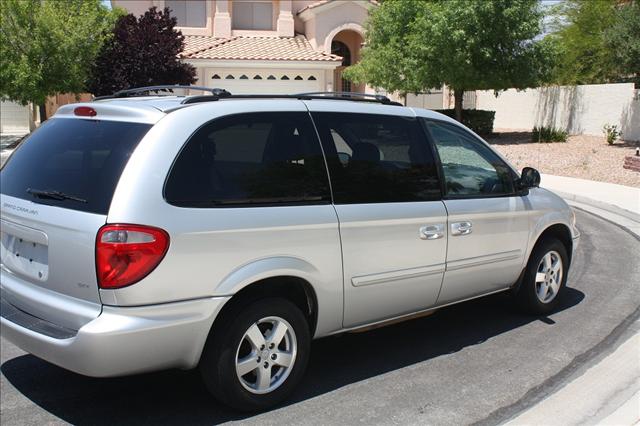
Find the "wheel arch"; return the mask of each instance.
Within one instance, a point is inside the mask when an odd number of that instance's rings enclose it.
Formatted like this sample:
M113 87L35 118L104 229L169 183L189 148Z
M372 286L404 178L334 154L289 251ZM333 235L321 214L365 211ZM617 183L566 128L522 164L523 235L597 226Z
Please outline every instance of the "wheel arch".
M538 235L534 244L531 245L527 259L528 259L535 248L538 245L545 239L550 238L557 238L565 247L569 262L568 268L570 265L572 260L573 244L572 235L569 226L564 223L554 223L546 226Z
M246 305L258 300L271 297L280 297L290 301L300 309L307 319L311 335L313 336L317 327L318 313L318 303L316 293L311 283L302 278L295 276L274 276L267 278L263 278L245 286L235 294L231 298L221 310L214 322L214 327L219 318L234 312Z
M240 309L247 304L260 299L270 297L281 297L290 301L299 307L308 320L311 336L315 334L318 322L318 296L314 283L319 270L303 259L285 256L260 259L239 267L222 280L215 290L215 294L231 295L231 298L227 301L214 321L212 329L225 317Z
M516 281L511 287L512 291L518 292L522 284L529 261L532 254L535 249L541 242L550 237L558 239L564 246L566 250L569 264L566 268L569 268L572 260L573 244L572 235L569 226L562 222L548 223L537 233L535 239L532 239L532 244L529 245L522 270Z

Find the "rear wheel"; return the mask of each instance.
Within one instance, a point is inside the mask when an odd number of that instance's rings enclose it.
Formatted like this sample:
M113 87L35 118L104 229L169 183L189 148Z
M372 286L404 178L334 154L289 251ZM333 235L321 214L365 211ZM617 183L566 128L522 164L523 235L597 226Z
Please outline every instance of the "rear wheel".
M306 318L297 306L285 299L277 298L261 299L227 314L220 324L210 335L201 359L200 368L203 379L209 390L220 401L234 408L247 411L262 410L273 406L284 400L293 390L302 378L308 361L310 344L310 333Z
M567 277L568 257L564 246L558 239L550 238L541 241L534 249L530 257L522 282L515 295L516 299L523 310L529 313L537 315L546 314L554 310L557 305L560 295L565 285Z

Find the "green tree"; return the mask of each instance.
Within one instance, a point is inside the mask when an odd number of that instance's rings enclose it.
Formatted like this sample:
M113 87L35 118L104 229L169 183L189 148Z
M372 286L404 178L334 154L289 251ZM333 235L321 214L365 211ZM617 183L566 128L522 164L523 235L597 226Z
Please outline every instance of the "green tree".
M617 80L617 75L614 53L607 44L605 38L605 31L615 25L615 0L566 0L557 5L552 12L555 17L552 27L556 30L548 37L556 43L558 59L553 78L555 83L569 85L605 83Z
M0 96L25 104L32 103L40 106L41 118L44 119L44 104L47 97L59 93L80 93L84 91L89 71L97 54L106 38L110 36L110 31L119 12L113 12L104 7L99 0L3 0L0 10Z
M640 3L637 1L630 3L622 4L617 7L614 16L614 25L605 30L605 43L611 51L613 55L614 65L622 80L628 77L640 83Z
M361 62L345 70L346 77L352 80L404 94L421 92L446 84L454 90L456 118L461 121L463 94L465 90L501 90L509 88L523 88L535 86L546 78L548 51L547 44L538 42L536 38L542 32L542 13L537 0L387 0L372 12L366 25L366 40Z

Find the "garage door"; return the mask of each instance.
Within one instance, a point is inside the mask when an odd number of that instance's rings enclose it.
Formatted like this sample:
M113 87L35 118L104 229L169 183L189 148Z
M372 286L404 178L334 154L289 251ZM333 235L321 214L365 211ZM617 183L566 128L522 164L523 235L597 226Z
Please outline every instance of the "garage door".
M205 80L208 87L224 88L234 94L288 94L319 91L324 91L321 76L321 71L272 70L228 69L205 69Z
M21 105L17 103L6 101L0 101L0 133L5 134L25 134L29 132L29 107Z

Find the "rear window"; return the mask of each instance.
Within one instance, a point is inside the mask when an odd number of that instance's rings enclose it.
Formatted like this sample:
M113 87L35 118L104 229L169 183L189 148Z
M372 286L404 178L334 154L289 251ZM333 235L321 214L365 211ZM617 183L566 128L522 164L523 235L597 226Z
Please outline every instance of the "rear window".
M321 148L308 113L279 112L275 113L249 113L224 117L213 121L204 126L193 135L178 157L169 175L165 188L165 197L169 203L182 207L202 207L286 205L330 203L329 183Z
M40 203L99 214L107 214L119 178L132 152L151 126L147 124L62 118L54 118L47 121L17 148L0 172L0 190L3 194Z

